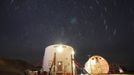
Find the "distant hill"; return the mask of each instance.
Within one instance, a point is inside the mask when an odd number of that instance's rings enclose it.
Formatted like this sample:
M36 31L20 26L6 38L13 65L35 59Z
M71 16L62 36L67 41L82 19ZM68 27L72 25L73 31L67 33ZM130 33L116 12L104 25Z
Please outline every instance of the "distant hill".
M27 61L13 59L3 58L0 57L0 75L23 75L23 74L26 69L30 69L34 67L34 66L26 62Z

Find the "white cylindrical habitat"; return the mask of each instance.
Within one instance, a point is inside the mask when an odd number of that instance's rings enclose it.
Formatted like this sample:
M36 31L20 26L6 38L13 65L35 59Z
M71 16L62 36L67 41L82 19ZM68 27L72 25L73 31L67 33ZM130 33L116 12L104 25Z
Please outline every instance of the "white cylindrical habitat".
M73 59L74 59L74 50L71 46L60 44L54 44L56 45L51 45L47 47L46 47L44 56L43 60L43 64L42 68L43 66L43 71L47 72L48 73L52 73L54 75L73 75L71 74L75 75L75 67Z

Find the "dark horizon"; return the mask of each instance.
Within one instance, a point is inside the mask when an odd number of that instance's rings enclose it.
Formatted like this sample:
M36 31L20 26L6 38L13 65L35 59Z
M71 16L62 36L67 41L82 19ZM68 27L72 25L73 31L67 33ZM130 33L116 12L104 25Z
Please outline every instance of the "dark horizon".
M133 69L134 65L133 56L134 58L134 5L134 1L132 0L83 0L79 1L75 0L66 0L68 1L62 0L1 0L0 3L0 57L3 57L19 59L25 60L31 63L36 64L40 63L42 61L45 50L46 47L53 44L60 43L66 44L72 46L76 52L76 57L79 61L80 63L84 65L85 61L87 61L88 57L95 54L99 55L105 58L109 63L126 64L127 64L128 68L129 69Z

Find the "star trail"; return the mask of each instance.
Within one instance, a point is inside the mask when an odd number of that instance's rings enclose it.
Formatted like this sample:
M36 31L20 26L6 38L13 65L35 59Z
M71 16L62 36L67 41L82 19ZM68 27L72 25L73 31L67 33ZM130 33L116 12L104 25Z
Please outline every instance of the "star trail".
M0 56L3 57L7 57L21 59L28 61L32 63L37 63L41 60L42 60L44 53L44 49L49 45L60 43L66 44L71 46L75 49L76 53L76 58L82 63L86 63L81 61L86 61L89 55L91 55L96 54L101 55L107 59L110 63L116 63L127 64L127 66L131 69L134 65L133 57L134 57L133 53L134 51L134 1L132 0L1 0L0 3Z

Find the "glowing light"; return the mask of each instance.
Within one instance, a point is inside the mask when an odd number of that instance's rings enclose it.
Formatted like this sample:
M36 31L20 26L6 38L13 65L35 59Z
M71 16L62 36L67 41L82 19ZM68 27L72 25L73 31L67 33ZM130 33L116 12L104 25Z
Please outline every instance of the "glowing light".
M58 65L61 65L61 62L59 62Z
M119 71L120 73L124 73L123 69L120 67L119 66Z
M75 64L73 60L73 68L75 68Z
M76 54L75 53L72 49L72 55Z
M64 49L62 46L63 45L59 45L56 49L58 53L62 53Z

